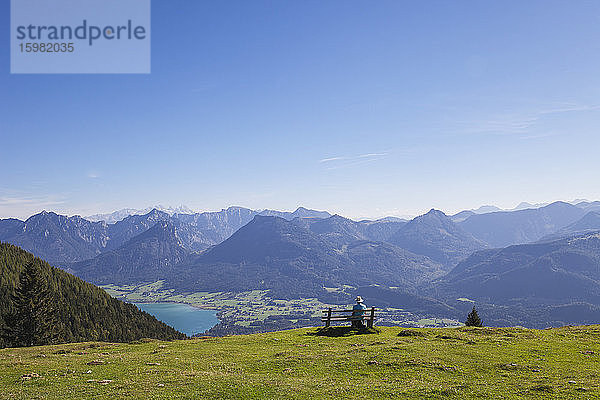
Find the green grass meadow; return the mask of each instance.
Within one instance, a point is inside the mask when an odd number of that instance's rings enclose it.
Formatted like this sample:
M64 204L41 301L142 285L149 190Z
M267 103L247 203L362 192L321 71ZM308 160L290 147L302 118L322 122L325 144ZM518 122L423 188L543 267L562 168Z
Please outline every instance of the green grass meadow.
M195 339L171 342L147 340L128 344L82 343L0 350L0 399L312 399L534 399L545 398L568 399L600 399L600 325L540 330L509 328L460 328L424 329L380 328L381 333L337 337L315 336L316 327L262 334Z

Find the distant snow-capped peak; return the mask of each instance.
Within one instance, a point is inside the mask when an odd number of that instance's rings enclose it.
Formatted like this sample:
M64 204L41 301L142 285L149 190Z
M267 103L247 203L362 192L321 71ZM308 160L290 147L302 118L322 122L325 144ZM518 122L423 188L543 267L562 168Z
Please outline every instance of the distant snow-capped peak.
M117 222L131 215L144 215L155 209L166 213L170 215L177 214L194 214L195 212L185 205L181 205L176 207L159 205L140 209L127 208L115 211L111 213L90 215L84 218L92 222L101 221L111 224Z

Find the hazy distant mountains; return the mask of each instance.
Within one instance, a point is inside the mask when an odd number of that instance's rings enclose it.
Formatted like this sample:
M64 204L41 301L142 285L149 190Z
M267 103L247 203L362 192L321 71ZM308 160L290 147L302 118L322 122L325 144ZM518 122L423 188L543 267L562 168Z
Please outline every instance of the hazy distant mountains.
M72 264L68 270L88 281L98 284L119 283L131 283L152 281L163 279L173 273L175 265L184 262L190 253L176 233L176 227L170 221L159 221L149 229L129 240L115 250L107 251L91 259Z
M125 208L111 213L103 214L97 214L85 217L88 221L96 222L103 221L109 224L113 224L124 219L125 218L132 215L143 215L155 210L166 213L170 215L177 214L194 214L194 211L184 205L174 207L159 205L142 209Z
M356 221L326 212L299 208L292 212L231 207L217 212L191 213L168 213L154 209L143 215L130 215L114 223L92 222L77 216L69 217L43 212L23 221L12 219L0 220L0 240L15 244L93 283L126 284L162 280L175 291L239 291L263 289L278 297L316 297L329 301L347 301L357 292L368 293L380 303L402 308L408 304L421 311L452 313L469 305L455 300L459 297L467 297L489 307L487 311L499 323L543 324L542 314L551 319L549 309L562 313L571 306L569 299L581 302L578 313L589 316L593 307L600 307L594 270L600 253L594 234L600 231L600 202L583 201L574 205L562 202L521 210L480 213L465 211L452 216L434 210L408 221L390 217L375 221Z
M77 261L94 257L106 248L109 238L107 224L102 222L90 222L78 216L68 217L45 211L31 217L24 222L16 219L0 220L0 240L16 245L53 264Z
M251 221L254 216L260 214L273 214L278 212L267 210L260 212L239 207L232 207L218 212L209 212L193 214L171 214L154 209L143 215L131 215L111 224L104 222L93 222L78 216L68 217L45 211L35 215L24 221L13 219L0 220L0 240L17 245L54 264L63 266L67 264L92 258L106 251L117 249L132 238L143 233L160 221L167 221L177 228L178 236L185 248L191 251L201 251L224 240L244 225ZM280 212L281 215L290 219L300 216L330 216L327 213L300 208L292 213Z
M600 231L600 212L596 211L590 211L583 216L582 218L571 224L559 230L552 234L543 237L539 241L550 241L562 238L566 238L574 236L578 236L596 231Z
M125 208L111 213L101 214L97 214L85 217L88 221L96 222L103 221L109 224L113 224L124 219L129 216L138 215L144 215L156 210L167 214L171 216L176 215L180 217L187 215L217 215L221 214L225 211L236 210L242 210L250 212L254 215L257 214L271 216L278 216L286 219L301 218L324 218L330 216L329 212L312 210L300 207L293 212L289 212L272 210L252 210L239 207L230 207L226 210L218 212L210 212L196 213L188 207L184 205L174 207L159 205L142 209Z
M520 324L542 327L564 323L599 323L592 316L600 316L600 230L593 233L587 233L569 238L546 242L510 246L506 248L476 252L431 286L433 291L443 294L450 303L458 297L465 297L487 307L489 316L495 324L507 325ZM575 314L567 315L562 312L570 308Z
M165 221L169 219L168 214L155 210L143 216L131 216L114 224L108 224L104 222L92 222L78 216L68 217L51 212L42 212L22 221L12 219L6 220L0 220L0 240L5 241L18 246L53 264L62 265L92 258L105 251L117 248L133 237L146 231L160 221Z
M329 292L324 288L340 288L344 285L355 286L377 284L402 287L405 291L415 290L417 285L431 280L443 274L441 266L426 257L413 254L392 244L351 238L355 231L345 236L344 242L330 237L328 231L319 229L315 233L310 224L299 224L297 220L289 221L279 217L258 216L222 243L193 258L177 268L177 273L170 281L172 287L188 290L217 291L240 291L256 289L267 289L280 298L311 297L327 297ZM329 217L335 220L341 217Z
M69 265L69 270L85 279L99 284L110 283L126 283L167 279L171 287L187 291L241 291L267 288L280 297L331 297L325 288L339 288L344 285L355 286L377 284L393 285L408 291L415 291L418 285L444 275L443 266L425 256L415 254L389 243L369 240L369 234L380 236L380 232L372 227L377 223L356 222L337 216L321 219L311 218L287 220L279 217L255 215L252 220L223 242L201 253L194 253L184 246L177 226L169 222L160 222L146 232L131 239L115 250L105 252L94 258ZM385 226L398 222L381 222ZM339 226L345 226L350 231L346 232Z
M600 231L572 238L540 243L510 246L503 249L487 250L476 253L461 263L442 279L454 292L473 299L494 300L495 302L517 298L535 298L539 300L584 301L600 301Z
M454 216L449 217L439 211L433 210L408 222L396 219L384 219L376 221L354 221L337 215L331 216L328 212L310 210L302 207L293 212L284 212L269 210L258 211L239 207L230 207L221 211L190 214L169 214L155 209L143 215L131 215L113 224L89 221L78 216L68 217L49 212L43 212L23 221L12 219L0 220L0 239L17 245L57 265L64 265L91 259L103 253L118 249L131 239L145 232L159 222L169 222L176 230L177 239L188 253L199 252L224 241L258 215L280 217L319 235L322 239L339 246L361 240L388 243L426 257L449 268L477 250L533 242L539 240L595 228L598 217L588 212L600 206L600 202L582 202L576 206L560 201L541 208L476 214L472 211L460 213L462 217L458 219Z
M562 202L556 202L544 207L535 209L528 209L510 212L496 212L485 214L473 215L458 223L460 227L469 232L475 237L493 247L502 247L514 244L530 243L537 240L581 219L587 212L576 206Z
M299 207L293 212L284 212L272 210L262 210L258 212L259 215L266 216L275 216L283 218L287 220L291 220L297 218L326 218L331 216L331 214L325 211L319 211L307 209L303 207Z
M364 240L386 242L402 226L406 223L405 221L391 220L386 219L375 221L363 221L357 222L338 215L334 215L327 218L313 218L293 219L294 223L306 227L311 231L317 234L331 242L340 245L348 244L360 240Z
M487 247L486 242L476 239L473 235L462 228L442 212L437 210L431 210L426 214L418 217L403 225L389 238L389 242L418 254L423 254L440 263L449 266L454 265L476 251Z

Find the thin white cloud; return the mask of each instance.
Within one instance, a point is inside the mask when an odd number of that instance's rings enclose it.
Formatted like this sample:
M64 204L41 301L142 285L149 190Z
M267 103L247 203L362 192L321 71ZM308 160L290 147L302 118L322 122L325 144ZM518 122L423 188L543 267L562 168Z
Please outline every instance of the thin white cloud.
M34 214L43 210L53 210L65 204L65 200L61 197L52 195L48 196L31 196L25 195L12 194L8 195L0 195L0 218L26 218Z
M386 157L390 153L386 152L380 153L367 153L354 156L339 156L324 158L318 161L321 163L325 163L337 161L346 161L357 160L367 158L373 159Z
M360 158L373 158L384 157L388 155L388 153L366 153L368 154L363 154L356 157Z
M101 175L98 169L92 167L87 170L87 172L85 176L89 179L97 179L101 177Z
M551 108L547 110L542 110L537 113L541 115L553 114L573 112L588 111L599 110L600 106L594 105L580 105L569 103L564 104L564 105L557 108Z
M583 112L600 110L600 106L594 105L582 105L570 103L559 104L555 107L550 107L527 113L517 113L501 115L495 118L484 121L472 122L467 123L472 126L464 131L471 134L483 133L502 135L512 134L515 135L526 135L524 138L536 138L541 137L556 136L556 133L543 135L537 134L528 135L531 131L542 119L551 115L555 115L576 112Z
M379 153L368 153L352 156L339 156L324 158L318 161L327 165L327 170L336 169L349 167L358 165L379 160L385 158L390 154L387 152L381 152Z
M344 160L348 158L344 157L332 157L330 158L326 158L319 160L319 163L324 163L333 161Z
M52 206L57 205L64 204L64 201L57 200L53 200L48 198L29 198L7 197L0 197L0 207L3 207L17 205L25 205L48 206Z

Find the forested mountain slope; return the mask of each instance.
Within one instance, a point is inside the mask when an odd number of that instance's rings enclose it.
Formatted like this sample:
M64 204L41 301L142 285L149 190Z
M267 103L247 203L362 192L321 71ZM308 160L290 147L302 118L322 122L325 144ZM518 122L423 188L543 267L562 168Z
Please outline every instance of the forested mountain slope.
M48 290L50 302L54 310L53 314L57 319L55 341L62 342L98 340L102 341L125 342L145 337L169 340L184 338L183 334L157 320L153 316L141 311L135 306L113 298L101 289L49 264L16 246L0 242L0 328L4 332L6 328L5 322L15 311L14 297L16 288L20 285L20 276L29 263L33 263L45 284L40 290ZM0 347L5 343L0 337Z

